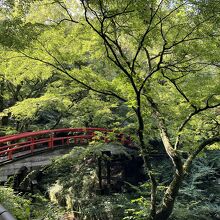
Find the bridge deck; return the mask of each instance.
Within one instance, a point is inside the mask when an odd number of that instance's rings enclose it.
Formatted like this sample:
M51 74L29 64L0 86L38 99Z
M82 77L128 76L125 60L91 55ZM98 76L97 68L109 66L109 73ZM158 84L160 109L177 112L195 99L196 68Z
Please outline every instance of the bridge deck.
M45 130L33 132L27 132L19 134L11 135L3 137L0 137L0 165L13 160L26 156L31 156L36 153L43 151L46 149L51 150L55 147L63 146L67 145L68 147L70 144L74 146L79 144L81 145L86 144L90 141L96 136L96 132L102 132L101 138L105 141L109 143L108 134L109 133L114 131L108 129L102 128L63 128L61 129L49 130ZM115 133L116 140L120 141L123 145L130 145L131 143L130 138L125 136L124 134L119 134Z

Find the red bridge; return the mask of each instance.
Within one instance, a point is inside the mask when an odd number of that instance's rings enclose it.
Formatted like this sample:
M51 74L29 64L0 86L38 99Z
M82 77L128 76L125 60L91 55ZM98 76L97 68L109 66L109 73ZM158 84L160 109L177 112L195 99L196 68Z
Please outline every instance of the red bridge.
M63 128L61 129L49 130L45 130L33 132L29 132L1 137L0 138L0 164L8 162L17 159L22 158L25 156L30 156L37 152L42 152L46 150L44 149L50 150L62 146L71 146L87 144L91 140L96 137L96 132L101 132L101 135L98 135L99 138L106 142L109 142L108 133L113 132L113 131L108 129L102 128ZM124 135L120 133L114 133L115 140L120 141L124 145L128 146L132 144L131 143L130 137Z

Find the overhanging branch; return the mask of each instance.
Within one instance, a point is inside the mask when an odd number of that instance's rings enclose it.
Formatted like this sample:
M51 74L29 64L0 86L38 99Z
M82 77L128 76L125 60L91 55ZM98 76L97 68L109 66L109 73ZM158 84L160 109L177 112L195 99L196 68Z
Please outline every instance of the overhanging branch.
M200 113L209 109L215 108L219 106L220 106L220 103L218 103L214 105L209 105L209 104L208 100L210 99L207 99L206 106L202 108L197 108L187 116L185 120L184 120L178 129L178 135L176 139L175 145L175 149L177 149L179 145L180 139L181 134L180 133L184 128L188 122L192 119L192 117Z
M150 104L152 109L154 113L155 119L157 120L158 130L159 128L161 138L167 154L170 158L175 166L177 175L182 175L183 171L182 161L180 156L176 150L174 148L171 143L165 123L163 118L156 104L151 97L145 96Z
M192 164L192 162L196 157L206 146L211 145L217 142L220 142L220 136L215 136L217 137L214 137L204 140L192 154L191 152L191 154L188 158L184 164L184 172L188 172L189 169L191 164Z
M114 97L120 100L121 101L126 102L127 100L121 97L117 94L111 91L103 91L96 89L80 80L71 75L62 65L60 67L48 61L46 61L42 59L35 57L33 57L21 51L19 52L24 55L23 57L31 59L45 64L52 67L68 76L70 78L77 83L82 86L94 92L105 95ZM53 55L53 57L58 64L60 65L60 63Z

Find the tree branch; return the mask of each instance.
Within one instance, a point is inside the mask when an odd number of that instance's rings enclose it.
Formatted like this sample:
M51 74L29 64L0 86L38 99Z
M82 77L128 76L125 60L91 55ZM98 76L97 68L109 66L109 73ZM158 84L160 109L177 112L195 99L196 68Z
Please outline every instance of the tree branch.
M29 55L24 53L25 52L20 51L20 53L24 55L24 57L37 61L38 61L45 64L50 66L65 74L66 75L74 81L80 85L92 91L97 92L97 93L106 95L114 97L124 102L128 101L127 100L121 97L115 93L110 91L102 91L94 88L85 83L78 79L74 77L69 73L66 70L54 56L53 56L56 62L58 61L58 64L62 66L60 67L54 64L49 62L36 57L33 57Z
M126 69L120 61L118 56L117 55L117 54L110 42L114 43L110 39L103 31L103 26L105 18L104 17L101 21L99 18L99 20L101 27L100 31L95 28L93 24L89 21L89 19L87 15L88 11L87 12L87 7L85 4L85 0L82 1L82 2L84 9L84 14L86 21L89 25L104 41L105 49L106 47L107 57L118 67L120 68L130 81L133 88L136 93L138 92L138 90L135 83L133 78ZM114 59L110 56L109 50L110 50L112 55L113 55ZM118 46L120 45L115 45Z
M60 21L58 22L61 23L61 22L67 20L65 21L70 21L74 23L79 23L79 22L74 20L69 10L65 4L63 2L57 1L57 2L66 12L69 17L69 19L63 19Z
M163 71L162 72L163 77L169 80L174 86L179 93L190 105L193 109L197 110L197 108L189 99L185 94L179 87L176 83L175 80L171 79L167 76L165 75Z
M167 155L169 156L173 163L176 168L176 172L178 172L180 176L183 172L182 162L180 157L178 153L174 148L171 143L166 127L165 122L158 108L156 103L153 101L151 97L145 96L150 104L152 109L154 113L155 119L157 120L158 124L158 128L160 132L160 135L166 151Z
M182 39L178 41L174 41L172 45L167 48L168 49L174 48L173 47L185 42L197 40L204 39L204 37L197 37L187 38L190 37L201 25L209 20L215 16L210 16L209 18L204 20L200 22L191 29L192 30L188 32Z
M148 63L149 72L151 72L152 68L151 58L149 52L146 47L144 47L144 51L145 51Z
M150 29L151 26L153 22L154 18L156 15L164 0L161 0L160 3L159 3L157 8L153 14L152 9L151 10L151 14L150 18L149 23L143 35L142 36L137 49L134 57L132 63L131 72L132 70L131 74L132 73L134 72L135 64L137 58L143 46L145 39L147 35L152 29Z
M164 42L162 50L160 54L160 57L158 62L157 65L156 69L151 71L145 78L142 83L138 91L141 92L144 87L145 84L148 79L161 68L160 65L162 64L163 60L164 53L166 49L166 42Z
M178 131L178 133L175 144L175 149L177 149L179 145L180 139L181 134L180 133L184 128L188 122L192 119L192 117L208 109L216 108L216 107L220 106L220 103L218 103L214 105L211 105L210 107L208 100L211 98L207 99L206 106L202 108L197 108L193 111L195 112L191 112L182 123L178 129L177 133Z
M213 144L217 142L220 142L220 136L215 136L217 137L214 137L204 140L192 154L191 152L191 154L185 162L184 165L184 172L187 173L189 169L191 164L192 164L192 162L201 151L207 146Z

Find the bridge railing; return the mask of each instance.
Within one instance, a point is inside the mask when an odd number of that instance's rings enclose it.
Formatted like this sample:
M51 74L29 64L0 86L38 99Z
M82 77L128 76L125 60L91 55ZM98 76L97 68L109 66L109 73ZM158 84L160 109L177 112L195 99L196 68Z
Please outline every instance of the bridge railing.
M105 137L107 133L112 132L112 130L101 128L64 128L62 129L48 130L33 132L28 132L11 136L8 136L0 138L0 161L6 161L21 157L28 154L32 154L39 151L46 149L52 149L55 147L69 145L81 145L86 144L93 139L96 131L103 133L103 140L106 142L110 141ZM129 145L131 143L130 139L126 139L123 134L115 134L118 140L125 144Z
M15 220L15 219L1 204L0 207L0 220Z

